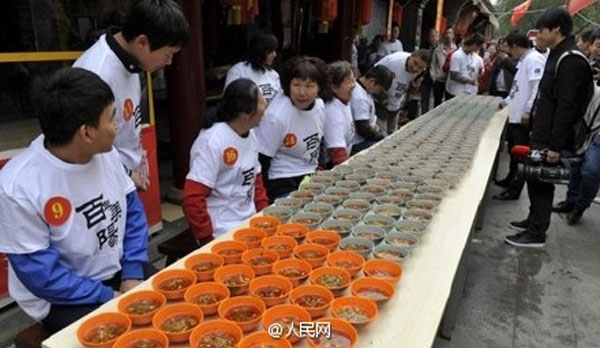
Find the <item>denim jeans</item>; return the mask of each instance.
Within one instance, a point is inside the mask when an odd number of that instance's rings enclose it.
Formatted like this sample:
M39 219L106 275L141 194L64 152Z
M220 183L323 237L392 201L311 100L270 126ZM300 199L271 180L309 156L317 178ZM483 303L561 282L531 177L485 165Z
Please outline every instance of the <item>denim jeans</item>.
M567 194L567 203L574 204L579 208L586 209L591 205L599 190L600 186L600 134L596 134L590 146L584 154L583 161L579 168L573 170L573 171Z

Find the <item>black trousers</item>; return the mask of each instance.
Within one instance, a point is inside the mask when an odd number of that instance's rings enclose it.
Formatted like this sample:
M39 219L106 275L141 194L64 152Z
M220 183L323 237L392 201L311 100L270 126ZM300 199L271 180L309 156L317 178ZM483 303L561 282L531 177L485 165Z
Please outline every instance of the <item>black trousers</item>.
M434 107L436 107L442 103L444 99L445 91L445 82L439 81L435 81L433 85L434 105Z
M287 196L290 192L297 190L300 184L305 176L304 175L300 176L287 178L273 179L269 179L265 182L265 186L269 200L272 205L275 199Z
M351 157L352 156L372 146L377 143L377 141L369 140L365 140L360 143L353 145L351 153Z
M101 303L93 303L95 304L72 305L59 305L53 304L51 305L49 314L41 321L44 328L49 334L53 334L61 330L72 323L95 310L103 304ZM118 291L121 284L121 272L118 272L114 277L103 282L104 286L109 286ZM144 279L147 279L158 271L154 266L148 263L144 263Z
M431 94L433 87L433 83L429 82L431 83L423 83L421 87L421 115L422 115L428 112L430 107L430 100Z
M527 126L520 124L509 123L507 130L506 139L508 143L508 151L510 158L509 173L505 179L511 183L507 190L512 194L519 195L522 191L525 181L524 177L518 177L517 175L518 165L521 161L513 156L512 157L511 150L516 145L529 145L529 129Z
M534 181L527 181L527 185L530 202L529 214L528 219L529 224L528 229L528 233L545 238L546 232L549 227L551 218L554 190L554 184L542 183Z

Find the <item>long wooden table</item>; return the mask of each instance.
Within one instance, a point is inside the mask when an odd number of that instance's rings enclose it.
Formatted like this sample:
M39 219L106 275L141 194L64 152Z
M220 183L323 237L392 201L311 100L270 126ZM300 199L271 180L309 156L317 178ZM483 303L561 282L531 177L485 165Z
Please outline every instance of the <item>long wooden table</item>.
M430 347L436 336L455 282L464 252L475 224L500 144L502 135L507 118L507 113L504 109L494 115L483 133L471 167L466 173L464 178L456 188L448 192L438 210L428 232L422 238L421 243L410 258L403 263L404 273L401 281L397 284L395 296L381 308L375 322L359 331L359 340L355 347ZM76 338L76 331L80 324L90 316L107 311L116 311L117 299L106 303L89 315L72 324L44 341L42 346L46 348L68 348L81 347ZM204 246L196 252L209 252L213 244L222 240L232 239L233 230L221 238ZM183 268L185 257L168 267L169 268ZM151 288L151 279L141 284L136 290ZM296 347L308 346L305 341L296 345ZM190 345L184 344L170 347L186 347Z

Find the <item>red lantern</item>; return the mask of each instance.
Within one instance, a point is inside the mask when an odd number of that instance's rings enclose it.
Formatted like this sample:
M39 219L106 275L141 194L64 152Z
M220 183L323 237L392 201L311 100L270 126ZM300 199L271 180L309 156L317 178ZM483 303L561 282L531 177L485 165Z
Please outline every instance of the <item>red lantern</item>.
M243 25L248 23L252 20L254 16L258 15L259 9L258 0L223 0L222 2L225 6L229 6L228 13L228 25Z
M338 4L337 0L313 0L313 15L317 20L327 22L335 20L337 16L337 12Z
M354 23L357 25L366 25L370 23L372 14L373 2L372 0L356 0L356 6L354 12Z
M402 23L403 13L403 6L398 3L394 3L393 12L393 21L395 21L401 28Z

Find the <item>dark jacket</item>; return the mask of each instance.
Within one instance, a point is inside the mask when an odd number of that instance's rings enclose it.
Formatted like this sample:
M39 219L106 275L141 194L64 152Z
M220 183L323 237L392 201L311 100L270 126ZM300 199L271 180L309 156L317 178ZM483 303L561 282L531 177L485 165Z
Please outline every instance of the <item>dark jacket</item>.
M538 96L535 104L532 123L531 146L535 149L543 149L548 148L553 151L558 152L565 150L570 151L575 151L575 132L576 126L582 118L591 99L593 91L593 86L591 70L588 62L578 55L571 55L563 59L555 76L555 67L560 56L568 50L577 50L574 37L569 37L551 50L546 64L544 74L540 82Z
M516 66L519 61L510 57L503 57L499 56L496 62L492 68L490 79L487 88L488 93L491 95L499 95L496 84L497 77L499 73L503 73L504 77L506 92L507 94L510 90L516 73Z

